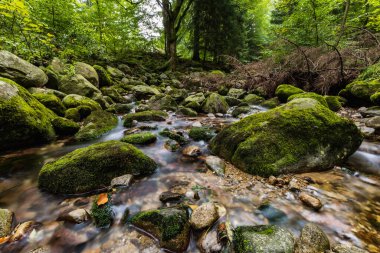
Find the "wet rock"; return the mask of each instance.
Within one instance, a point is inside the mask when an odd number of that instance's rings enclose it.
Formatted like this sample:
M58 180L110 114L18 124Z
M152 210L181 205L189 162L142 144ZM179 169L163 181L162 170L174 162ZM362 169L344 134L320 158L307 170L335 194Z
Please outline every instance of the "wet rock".
M177 142L173 140L167 140L164 145L165 149L166 149L171 152L175 152L180 148L180 144Z
M362 107L364 108L359 108L359 110L358 110L360 114L364 117L371 117L380 116L380 106L376 106L368 108Z
M356 126L350 121L337 115L314 99L306 98L299 98L292 101L280 107L264 112L249 116L223 129L212 139L209 146L213 153L231 162L240 169L251 174L263 176L277 175L285 173L298 173L330 169L336 164L344 161L357 150L362 141L362 136Z
M227 96L226 95L225 99L228 104L230 107L235 106L239 106L237 105L241 104L242 101L239 99L233 97Z
M132 90L135 96L138 100L147 99L151 97L152 96L160 94L160 91L156 88L151 86L143 85L137 85L132 88Z
M301 192L299 195L299 199L307 206L312 208L316 211L320 210L322 207L323 206L320 200L317 198L304 192Z
M133 175L129 174L128 174L112 179L111 183L111 187L113 188L118 187L128 187L130 186L133 179Z
M222 96L216 93L211 93L205 101L202 108L205 113L220 113L224 114L228 112L229 106L225 100Z
M6 237L7 236L11 233L12 229L13 216L14 216L13 212L7 209L0 209L0 238Z
M70 153L53 162L48 163L44 165L40 172L38 181L39 187L53 193L81 193L99 189L109 185L113 178L127 174L139 175L144 176L152 173L156 168L156 163L141 151L132 145L117 141L107 141L89 146L89 147L77 149Z
M184 148L182 152L183 155L185 156L194 158L199 156L201 155L201 151L199 147L197 146L189 146L185 148Z
M233 110L232 115L233 117L237 117L241 115L241 114L245 114L250 112L251 110L252 109L248 106L240 106L242 107L238 107Z
M104 96L111 98L111 105L113 102L122 103L127 103L128 101L127 99L123 97L117 87L113 86L111 87L102 87L101 90Z
M190 129L189 136L189 137L196 141L205 140L203 141L208 141L214 137L215 135L214 131L211 128L207 127L193 127Z
M380 131L380 116L375 116L377 117L370 118L370 119L366 121L365 125L368 127L373 128L378 132Z
M12 234L9 239L9 242L13 242L21 240L21 239L32 231L33 225L36 224L32 221L26 221L28 222L24 222L18 225L17 226L12 233Z
M153 110L154 111L146 111L128 114L123 117L124 121L124 126L127 127L131 127L134 120L138 121L139 122L158 121L165 121L165 120L168 116L169 115L165 112L161 111L157 111Z
M179 107L176 113L180 115L192 117L195 117L199 114L194 110L192 109L187 107L179 106Z
M268 219L269 223L273 225L280 225L285 224L288 220L286 213L276 208L270 204L264 204L260 206L259 207L258 209L263 216Z
M253 94L249 94L245 96L243 101L251 105L258 105L264 101L265 99L257 95Z
M42 87L47 83L48 79L47 75L43 71L37 67L24 60L9 52L4 50L0 50L0 76L3 77L8 78L14 81L20 85L27 88L30 87Z
M109 73L103 67L98 65L94 65L93 67L96 71L98 75L99 79L99 86L101 87L108 86L112 86L113 84L113 82Z
M288 186L291 191L300 191L302 187L302 185L296 178L292 178L290 181Z
M97 94L101 94L100 90L91 83L81 75L77 74L72 76L68 75L63 77L60 82L58 87L59 91L63 92L67 94L75 94L91 98L95 96Z
M181 194L169 191L168 191L161 193L159 197L159 200L164 203L171 202L176 202L180 201L183 197L183 195Z
M176 252L182 252L186 250L188 246L190 237L190 225L188 221L188 215L187 211L185 207L174 207L170 208L165 208L159 209L140 212L131 218L131 223L135 226L146 231L151 234L159 240L160 246L166 249Z
M330 108L329 107L324 97L320 95L313 92L307 92L303 93L297 94L291 96L288 98L288 102L293 101L291 100L302 98L308 98L313 99L317 101L322 105L328 108Z
M218 231L214 229L212 230L207 232L203 234L198 243L198 247L202 249L202 252L207 253L215 253L222 252L224 246L223 242L219 240L218 233Z
M224 161L218 157L216 156L207 156L205 160L206 165L219 176L223 176L225 172L225 169L226 165Z
M301 232L300 238L298 239L296 247L295 253L317 253L324 252L330 249L330 243L328 238L326 234L316 225L312 223L307 223L304 227Z
M201 230L209 227L219 218L216 206L215 204L208 202L210 203L205 203L200 206L194 210L190 218L190 223L193 228L197 230Z
M60 220L61 220L79 224L89 220L90 216L86 210L84 209L77 209L62 215L57 219Z
M354 246L349 245L345 245L341 244L343 245L338 245L333 248L332 251L332 252L337 253L368 253L368 251L364 250Z
M187 144L188 142L188 140L184 137L182 133L174 130L165 129L159 133L160 135L176 141L177 142L182 146Z
M371 96L380 90L380 80L377 75L372 78L367 77L369 76L363 76L359 75L359 77L351 83L347 85L344 89L340 91L339 95L346 98L350 104L358 105L363 104L368 104L372 103ZM376 73L376 70L373 70L373 73ZM377 65L373 65L374 67Z
M289 253L294 252L294 245L295 241L292 233L286 229L282 228L272 225L266 225L262 226L247 226L237 227L234 232L234 248L236 253L257 252L255 253L278 252L284 252Z
M280 105L280 102L278 98L276 97L269 99L260 103L260 106L270 109L276 108L276 107Z
M143 132L141 133L131 134L123 137L121 140L123 142L134 144L145 145L153 143L157 140L157 138L155 134L148 132Z
M373 128L368 127L364 126L363 126L359 128L361 132L365 138L369 138L374 135L375 131L375 129Z
M76 134L79 130L80 129L80 125L77 123L71 120L65 118L59 117L58 117L53 120L52 119L52 124L57 135L62 136L67 136Z

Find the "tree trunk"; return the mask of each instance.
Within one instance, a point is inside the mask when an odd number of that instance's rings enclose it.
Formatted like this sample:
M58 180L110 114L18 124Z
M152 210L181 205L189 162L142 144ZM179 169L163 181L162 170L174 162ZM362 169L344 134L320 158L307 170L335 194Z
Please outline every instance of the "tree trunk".
M200 31L199 16L200 10L199 5L199 1L195 1L194 12L194 21L193 42L193 55L192 59L195 61L199 61L200 59Z

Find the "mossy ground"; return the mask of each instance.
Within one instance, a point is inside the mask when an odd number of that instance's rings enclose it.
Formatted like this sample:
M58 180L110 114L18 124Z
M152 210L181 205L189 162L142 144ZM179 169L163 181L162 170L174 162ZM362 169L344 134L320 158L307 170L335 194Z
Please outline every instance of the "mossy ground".
M145 133L140 133L128 135L123 137L120 141L132 144L138 144L142 145L145 144L149 144L154 143L157 139L156 135L152 134L154 133L147 132L143 132Z

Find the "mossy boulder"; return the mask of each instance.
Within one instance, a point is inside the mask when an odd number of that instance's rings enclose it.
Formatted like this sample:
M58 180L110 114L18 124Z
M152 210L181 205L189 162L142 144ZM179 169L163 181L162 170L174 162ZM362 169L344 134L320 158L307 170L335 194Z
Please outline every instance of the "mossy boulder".
M215 137L210 141L210 148L213 153L229 161L242 170L252 174L264 176L277 175L287 173L297 173L326 170L344 161L357 150L363 140L360 132L353 122L340 117L314 99L306 98L294 99L285 105L268 111L249 116L225 128Z
M132 90L135 96L138 100L147 99L154 95L156 95L160 94L160 91L156 88L151 86L143 85L137 85L133 87Z
M246 91L242 89L232 88L231 88L228 93L227 96L233 97L239 99L243 98L246 94Z
M69 95L67 95L62 101L64 105L68 108L75 108L81 106L87 106L91 108L93 110L101 110L101 106L95 101L91 99L84 96L73 94Z
M224 114L228 112L229 106L226 101L224 97L216 93L211 93L207 98L204 103L202 107L202 110L206 113L222 113Z
M251 107L249 106L240 106L236 108L232 111L232 116L236 118L243 114L249 113L251 111Z
M98 138L99 137L113 129L117 124L118 120L116 116L108 112L100 110L92 111L91 114L87 117L85 119L82 127L75 136L75 139L79 141L86 141Z
M108 86L112 86L113 84L113 82L109 74L103 67L98 65L94 65L93 67L96 71L98 75L99 79L99 86L101 87Z
M370 99L373 104L376 105L380 105L380 91L377 92L372 95L371 95Z
M74 64L75 68L75 73L78 74L82 75L82 76L95 86L98 87L99 87L99 77L96 71L92 66L82 62L77 62Z
M74 108L70 108L65 111L65 118L69 119L73 121L77 122L81 121L91 114L92 110L92 108L88 106L84 105Z
M258 105L264 101L265 100L264 98L254 94L249 94L244 97L243 101L251 105Z
M9 52L4 50L0 50L0 76L3 77L8 78L12 80L22 86L27 88L32 87L42 87L47 83L48 79L47 75L43 71L37 67L24 60Z
M60 83L59 84L59 90L67 94L76 94L91 98L97 94L101 94L100 90L91 83L81 75L77 74L73 75L67 75L62 78Z
M121 80L125 75L122 71L116 68L109 66L106 67L107 71L112 78L119 80Z
M66 109L62 102L60 98L59 98L53 94L39 93L35 93L33 94L32 94L36 99L46 107L53 111L55 113L60 116L63 116L65 112Z
M188 143L188 141L183 135L181 132L178 132L174 130L170 130L166 128L167 129L165 129L159 133L161 136L166 137L177 142L182 146Z
M88 147L78 149L64 156L53 162L49 162L43 166L39 174L38 183L40 188L53 193L68 194L84 193L103 188L110 185L112 179L116 177L128 174L143 176L153 173L157 166L155 162L141 151L132 145L117 141L109 141L92 145Z
M122 138L121 141L124 142L132 144L139 144L141 145L154 143L157 139L156 135L152 133L148 132L142 132L144 133L139 133L127 135Z
M196 111L190 108L182 106L179 106L177 111L176 113L180 115L192 117L195 117L199 114Z
M169 95L161 94L157 95L155 95L150 98L148 102L149 109L150 108L154 110L159 110L176 111L176 110L178 106L177 102Z
M168 117L168 114L162 111L159 111L153 110L151 111L146 111L130 114L128 114L123 117L124 121L124 126L127 127L131 127L132 122L135 120L139 122L156 121L165 121L166 117Z
M188 221L189 217L186 207L171 207L169 208L163 208L155 210L150 210L141 212L133 216L130 221L133 225L147 232L157 238L161 247L171 251L178 252L182 252L186 251L189 243L190 237L190 225Z
M234 249L236 253L265 253L269 252L284 253L294 253L294 248L295 240L293 234L289 231L284 228L282 228L272 225L263 225L259 226L244 226L236 228L234 232L233 239Z
M192 127L189 132L189 137L194 140L197 141L202 141L200 140L207 141L208 141L212 139L215 135L215 131L212 129L208 127Z
M8 79L0 78L0 120L1 124L0 131L0 151L26 146L29 146L37 144L46 143L54 139L55 133L51 121L57 117L52 111L48 109L29 93L26 89L14 82Z
M339 111L342 107L343 103L343 98L338 96L324 96L325 100L328 105L329 109L335 112Z
M111 87L105 87L101 88L101 90L104 96L108 96L109 97L115 102L120 103L124 103L128 101L120 94L120 93L117 88L118 87L113 86Z
M283 103L287 102L289 97L293 95L302 93L305 92L301 89L292 85L286 84L281 84L276 88L275 95L279 98L280 102L284 102Z
M182 101L183 100L187 97L188 93L187 90L183 89L171 88L173 89L170 89L167 93L167 95L171 96L172 98L178 102Z
M205 97L203 93L196 93L198 94L191 95L187 97L184 101L184 104L185 102L186 106L189 106L189 104L194 102L198 104L202 104L206 98Z
M40 88L32 87L27 90L32 94L52 94L58 97L58 98L63 99L67 94L54 89L46 88Z
M54 129L57 135L62 136L66 136L73 135L79 131L80 127L81 126L77 123L71 120L64 118L60 117L56 117L52 122Z
M132 104L128 104L114 103L116 104L112 104L107 110L107 111L115 113L122 114L128 113L132 110L133 106Z
M232 107L233 106L237 106L243 102L239 99L233 97L227 96L226 95L225 99L228 105Z
M260 102L260 106L270 109L276 108L276 107L280 105L280 102L278 98L276 97L272 98L271 98L262 102L261 104Z
M189 108L197 112L200 112L202 108L202 105L197 102L193 101L191 102L189 102L185 104L185 107Z
M341 96L347 99L349 104L356 105L360 105L364 104L365 105L370 104L372 103L371 98L371 96L378 92L380 92L380 79L374 79L372 80L356 80L348 85L339 94L339 96Z
M328 108L330 108L329 107L324 97L318 94L311 92L305 92L307 93L302 93L293 95L288 98L288 102L294 100L294 99L303 98L309 98L317 100L319 103Z

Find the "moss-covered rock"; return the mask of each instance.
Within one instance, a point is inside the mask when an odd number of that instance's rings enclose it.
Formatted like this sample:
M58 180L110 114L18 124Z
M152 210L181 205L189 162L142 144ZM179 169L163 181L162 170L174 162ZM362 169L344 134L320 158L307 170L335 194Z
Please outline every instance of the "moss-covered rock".
M365 105L370 104L372 103L371 98L371 96L378 92L380 92L380 79L375 79L371 80L356 80L348 85L347 85L345 89L340 92L339 95L347 99L349 104L356 105L360 105L364 104Z
M294 100L292 99L305 98L309 98L317 100L319 103L328 108L330 108L329 107L324 97L318 94L311 92L305 92L307 93L302 93L293 95L288 98L288 102Z
M117 103L116 104L112 104L107 110L107 111L115 113L122 114L128 113L132 110L133 106L134 105L129 104L125 104Z
M246 91L242 89L232 88L231 88L228 93L227 96L233 97L239 99L243 98L245 96L246 92Z
M376 105L380 105L380 91L377 92L372 95L371 95L370 99L373 104Z
M70 94L72 95L67 95L62 101L64 105L68 108L75 108L79 106L87 106L91 108L93 110L100 110L101 108L101 106L95 101L91 99L84 96L77 95L75 94Z
M135 96L138 100L145 99L147 99L154 95L156 95L160 94L160 91L156 88L151 86L143 85L137 85L132 88L132 90Z
M80 127L81 126L77 123L71 120L64 118L60 117L56 117L52 122L55 131L57 135L62 136L64 136L73 135L79 131Z
M76 62L74 65L75 69L75 73L78 74L82 75L82 76L95 86L98 87L99 87L99 77L96 71L92 66L82 62Z
M62 157L55 161L45 164L41 170L38 179L39 187L53 193L72 194L79 193L83 193L99 189L110 185L112 179L119 176L127 174L138 175L144 176L153 173L157 166L155 162L141 151L132 145L117 141L108 141L101 143L92 145L88 147L78 149Z
M99 79L99 86L101 87L108 86L112 86L113 84L113 82L109 74L103 67L98 65L94 65L93 67L96 71L98 75Z
M104 204L99 206L97 203L99 199L99 195L96 200L93 201L90 214L93 219L96 226L100 228L109 228L113 221L114 212L113 214L110 198L111 198L111 194L108 194L108 198L109 200L108 202Z
M182 134L182 133L177 132L173 130L165 129L159 133L160 135L168 138L172 140L174 140L180 144L180 145L184 145L188 143L188 141Z
M151 110L153 111L146 111L130 114L128 114L123 117L124 121L124 126L127 127L131 127L132 122L135 120L139 122L156 121L165 121L165 118L168 117L168 114L162 111L157 111Z
M193 127L190 129L189 136L189 137L196 141L202 141L200 140L208 141L214 137L215 135L215 131L212 129L208 127Z
M111 87L105 87L101 88L101 90L104 96L108 96L109 97L115 102L120 103L124 103L128 101L120 94L120 93L117 88L118 87L113 86Z
M160 247L176 252L183 252L187 249L190 237L190 225L188 221L189 217L188 213L185 207L172 207L168 208L164 208L155 210L144 211L137 214L130 219L130 222L135 226L151 234L159 240Z
M325 170L330 168L342 162L358 149L362 141L362 136L356 126L350 121L337 115L314 99L306 98L293 100L285 105L268 111L252 115L223 129L216 137L211 140L210 147L213 153L231 162L236 166L246 172L264 176L277 175L285 173L296 173Z
M294 248L295 240L293 234L289 231L283 228L271 225L264 225L260 226L244 226L236 228L234 232L233 241L234 245L234 249L236 253L265 253L269 252L288 253L294 253Z
M119 80L121 80L125 75L122 71L116 68L109 66L107 66L107 71L112 78Z
M179 107L176 113L180 115L192 117L195 117L199 114L196 111L190 108L182 106L179 106Z
M53 111L54 112L58 115L63 116L65 112L66 109L62 102L58 97L53 94L39 93L36 93L32 94L36 99L46 107Z
M185 104L185 107L192 109L197 112L200 112L202 108L202 105L197 102L193 101L191 102L189 102Z
M227 96L226 95L225 99L228 105L232 107L233 106L237 106L243 102L239 99L233 97Z
M61 99L68 95L67 94L54 89L44 88L40 88L32 87L27 90L32 94L52 94L56 96Z
M167 93L167 95L171 96L172 98L178 102L180 102L186 98L188 94L187 90L183 89L171 88L173 89L170 89Z
M149 144L154 143L157 139L156 135L152 133L148 132L144 132L142 133L131 134L126 136L125 136L120 140L123 142L129 143L132 144L138 144L142 145L145 144Z
M81 95L87 97L92 97L96 95L97 94L101 94L100 90L81 75L77 74L73 75L67 75L62 78L58 86L59 90L67 94L76 94Z
M252 109L248 106L240 106L236 108L235 108L232 113L233 118L234 117L238 117L242 114L245 114L250 112L251 110Z
M1 151L20 147L49 142L54 138L55 134L51 121L57 117L52 111L48 109L35 98L23 87L8 79L0 78L0 120L1 124L0 131L0 149Z
M243 101L251 105L257 105L263 102L265 99L257 95L253 94L249 94L244 97Z
M202 110L206 113L221 113L226 114L229 108L229 107L224 97L216 93L211 93L207 98L204 103L202 107Z
M342 98L338 96L326 96L324 97L327 104L330 109L331 110L335 112L339 111L342 107Z
M198 104L202 104L206 98L205 97L203 93L198 93L187 97L184 101L184 103L185 103L188 108L189 106L189 104L193 102L196 102Z
M302 93L305 92L301 89L292 85L286 84L281 84L283 85L279 85L276 89L275 94L279 99L280 101L284 103L287 102L288 98L293 95Z
M67 119L71 120L72 121L77 122L81 121L81 116L78 109L76 108L70 108L66 110L65 113L64 117Z
M280 102L278 98L276 97L263 101L264 102L260 103L260 106L270 109L276 108L276 107L280 105Z
M86 141L90 140L95 139L108 132L116 126L118 121L116 116L108 112L100 110L97 110L92 112L84 121L82 127L79 131L75 136L75 139L79 141Z
M158 94L160 95L155 95L150 98L148 104L149 108L155 110L159 110L176 111L178 106L177 102L171 96L163 94Z

